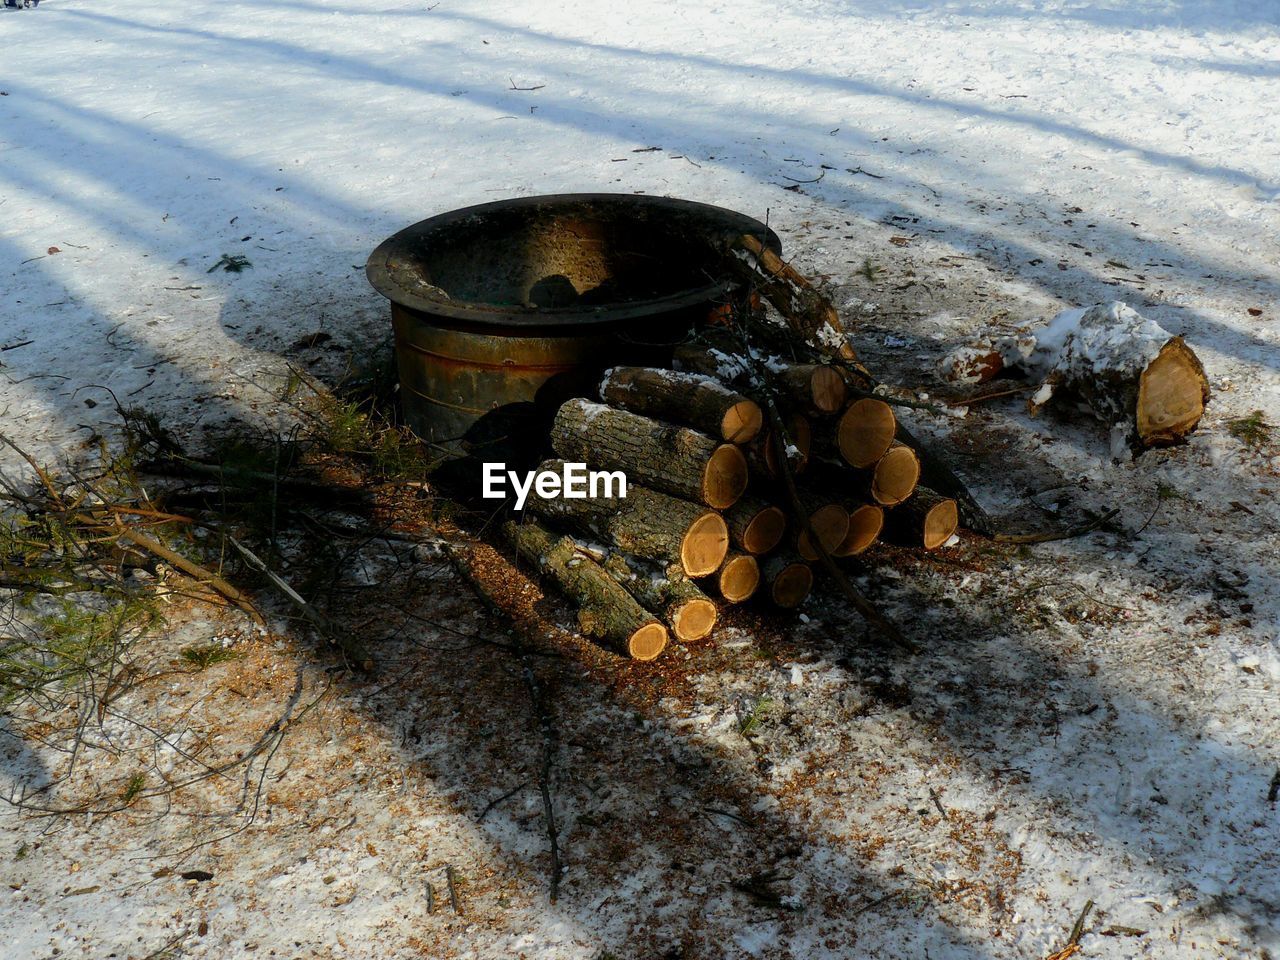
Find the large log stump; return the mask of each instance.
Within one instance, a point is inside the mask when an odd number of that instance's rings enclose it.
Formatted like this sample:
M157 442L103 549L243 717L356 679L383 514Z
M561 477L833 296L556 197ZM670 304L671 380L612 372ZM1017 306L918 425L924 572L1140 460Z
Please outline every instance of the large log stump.
M744 492L748 481L747 462L741 450L733 444L719 443L702 433L582 399L572 399L562 405L555 418L551 433L553 450L566 460L585 462L597 468L624 471L629 479L658 490L721 510L732 506Z
M601 399L613 406L656 419L689 426L711 437L738 444L750 442L758 434L763 422L762 410L754 401L730 389L715 378L702 374L641 367L616 367L607 371L600 385Z
M573 541L567 537L557 537L535 522L527 520L521 523L509 521L504 525L504 532L515 548L517 555L554 580L564 593L578 605L578 626L584 634L604 640L626 655L639 660L652 660L660 654L668 642L668 631L599 565L576 550Z
M562 498L544 498L537 495L536 487L532 490L526 507L538 516L557 520L580 532L602 538L622 551L652 560L663 565L677 564L687 577L703 576L718 570L728 552L729 538L727 525L719 514L702 506L629 482L626 497ZM563 474L563 461L547 460L538 469Z
M941 363L944 376L966 382L983 382L1005 371L1017 371L1041 382L1028 404L1033 415L1060 395L1084 400L1095 415L1112 426L1112 454L1120 456L1126 444L1137 450L1181 442L1201 420L1209 395L1208 381L1199 358L1184 341L1120 301L1064 311L1039 328L1024 327L1014 335L983 338L952 353Z

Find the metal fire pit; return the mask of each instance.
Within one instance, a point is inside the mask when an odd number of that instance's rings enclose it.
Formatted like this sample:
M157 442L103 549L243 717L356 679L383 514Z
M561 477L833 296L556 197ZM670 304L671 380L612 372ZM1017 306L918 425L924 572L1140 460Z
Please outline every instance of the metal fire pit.
M749 232L780 253L778 236L757 220L726 209L685 200L620 194L571 194L503 200L441 214L400 231L379 246L366 263L369 282L390 301L403 406L407 422L419 436L457 457L470 453L485 459L517 459L537 451L519 441L546 435L540 427L563 399L584 392L603 368L612 363L662 362L677 343L733 285L722 277L715 261L726 240Z

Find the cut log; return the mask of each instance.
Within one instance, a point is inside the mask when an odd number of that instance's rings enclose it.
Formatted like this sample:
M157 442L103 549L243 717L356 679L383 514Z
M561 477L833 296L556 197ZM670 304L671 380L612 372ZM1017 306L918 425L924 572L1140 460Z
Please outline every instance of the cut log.
M885 521L885 510L878 505L858 502L851 502L845 505L849 515L848 533L845 538L835 549L830 552L833 557L842 558L858 555L870 547L881 535Z
M845 380L836 368L823 364L809 364L768 362L767 367L778 385L781 396L799 406L802 411L826 415L837 413L843 407L847 393Z
M848 511L838 503L826 503L815 507L807 503L810 528L828 554L834 555L836 550L844 541L848 534L850 519ZM808 530L801 530L796 537L796 551L806 561L813 562L819 559L818 550L811 541Z
M565 594L578 605L578 624L583 633L606 641L625 654L637 660L652 660L660 654L668 642L668 631L650 612L646 610L598 564L576 551L572 540L567 537L557 537L535 522L527 520L521 523L509 521L504 525L504 532L516 549L517 555L553 579Z
M718 380L704 374L638 367L616 367L606 372L600 386L600 396L606 403L646 416L692 427L711 437L738 444L749 442L759 433L763 420L761 409L754 401L728 388Z
M918 487L914 495L908 500L887 512L885 520L885 537L893 542L912 547L922 547L926 550L934 550L946 543L957 530L959 517L955 499L945 497L925 487Z
M732 349L691 343L677 345L673 350L673 364L678 371L700 374L711 377L727 385L740 389L759 389L760 384L755 381L751 366L747 359Z
M786 514L781 508L748 493L724 513L729 529L731 541L735 547L752 555L762 555L774 549L781 541L786 529Z
M743 553L731 552L727 557L724 564L715 576L717 586L722 597L730 603L740 603L751 597L756 591L760 582L760 572L756 557Z
M857 361L857 355L849 344L847 334L836 310L829 300L813 287L811 282L753 236L743 235L733 246L748 255L749 263L744 263L731 251L727 260L730 270L750 289L758 289L806 342L826 348L844 360ZM739 266L748 267L745 275Z
M694 583L682 577L668 578L656 569L648 569L645 565L612 552L601 565L643 606L658 615L670 628L675 637L685 643L705 639L713 630L718 614L716 604Z
M536 486L530 492L527 508L537 516L558 520L577 531L602 538L622 551L663 564L677 564L687 577L703 576L718 570L727 553L729 541L727 524L719 514L702 506L629 482L626 497L546 498L538 496ZM563 473L563 461L551 460L541 463L539 470Z
M802 473L807 467L811 450L812 430L808 419L796 412L786 418L786 434L783 440L783 445L793 473ZM778 446L774 441L774 429L768 428L753 449L753 464L766 475L775 479L781 477L781 469L778 457Z
M761 579L766 588L765 594L774 605L782 609L793 609L801 604L813 589L813 572L809 565L794 552L782 551L764 560L761 566Z
M1200 360L1186 343L1122 302L1116 301L1062 312L1042 328L1021 330L1018 335L996 341L1005 368L1022 371L1042 384L1028 403L1034 415L1059 394L1083 399L1098 418L1112 426L1112 455L1120 456L1126 445L1138 450L1181 442L1199 424L1209 397L1209 384Z
M750 359L739 353L732 342L722 337L714 337L709 345L682 344L676 347L673 354L673 362L679 370L711 377L748 393L757 392L766 385L759 382L762 377L767 378L784 401L788 401L803 411L826 415L838 412L844 404L848 391L845 377L840 368L829 364L795 362L777 355L769 348L761 348L757 343Z
M913 448L895 441L888 451L876 464L872 474L869 491L871 498L877 503L887 507L894 506L908 499L916 489L921 471L920 460Z
M835 432L836 446L842 459L852 467L863 469L872 467L887 453L894 440L897 427L896 418L890 405L876 398L865 397L855 401L846 409L837 422Z
M720 443L696 431L582 399L572 399L562 405L555 418L551 433L553 450L566 460L584 462L600 469L625 471L629 483L634 481L667 493L719 509L729 508L742 495L748 483L747 459L736 445Z

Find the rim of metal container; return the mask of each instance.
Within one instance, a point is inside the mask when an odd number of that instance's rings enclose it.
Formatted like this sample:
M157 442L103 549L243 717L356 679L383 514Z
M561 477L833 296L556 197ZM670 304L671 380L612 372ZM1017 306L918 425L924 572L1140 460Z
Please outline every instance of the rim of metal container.
M627 203L675 211L711 213L724 223L723 231L714 226L708 236L723 232L726 241L743 234L753 234L776 253L781 253L781 242L772 228L747 215L715 205L677 198L631 194L603 193L578 193L511 198L457 209L423 220L392 235L375 249L366 263L366 276L376 291L395 304L425 313L482 325L549 328L558 326L583 327L605 325L690 307L725 296L736 284L728 279L694 288L687 288L662 297L611 305L606 304L555 308L504 306L483 302L435 299L405 290L392 276L388 264L399 252L422 237L465 219L491 212L544 206Z

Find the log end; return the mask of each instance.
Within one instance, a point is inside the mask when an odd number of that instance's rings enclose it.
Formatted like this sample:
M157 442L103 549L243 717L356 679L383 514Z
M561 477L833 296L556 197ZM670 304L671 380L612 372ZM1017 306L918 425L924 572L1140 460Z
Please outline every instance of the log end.
M724 519L717 513L709 511L699 517L690 525L681 543L680 554L682 568L687 576L694 577L709 575L719 569L729 550L729 533Z
M778 573L770 587L770 597L775 605L783 609L793 609L801 604L811 591L813 583L813 572L807 564L797 562L789 564Z
M752 596L757 590L760 580L760 572L758 564L754 557L744 554L738 554L729 558L721 569L717 578L720 592L724 599L732 603L743 602Z
M786 513L779 507L770 505L755 515L742 532L742 546L749 554L760 555L770 552L781 542L786 530Z
M722 510L731 507L746 490L749 476L747 460L741 449L733 444L721 444L711 455L704 470L702 483L704 502L713 508Z
M949 498L943 500L928 510L923 523L923 547L927 550L934 550L946 543L956 531L959 522L957 502Z
M893 506L906 500L914 491L919 481L921 467L918 455L911 448L901 444L895 444L880 460L876 465L871 486L871 493L876 502L884 506Z
M886 454L893 442L896 430L896 418L890 405L881 400L868 397L856 401L848 407L837 423L836 432L837 445L843 459L852 467L864 469L873 466Z
M831 554L837 557L848 557L857 555L865 551L879 538L884 526L884 510L877 505L864 504L854 507L849 514L849 526L847 536Z
M844 507L838 504L826 504L814 511L809 518L810 526L818 541L827 554L832 555L847 537L851 517ZM797 541L797 551L805 560L816 561L819 557L818 551L810 539L808 530L800 532Z
M1136 415L1136 425L1139 440L1144 447L1169 445L1181 441L1195 428L1203 414L1209 393L1208 381L1198 357L1179 336L1168 341L1140 376Z
M847 388L844 379L836 368L828 366L819 366L814 369L810 382L811 401L815 410L827 414L834 414L841 409L846 398Z
M627 652L631 658L642 661L650 661L659 656L665 648L668 642L668 633L665 627L655 621L642 626L633 633L627 640Z
M722 418L721 429L722 438L728 442L738 444L748 443L758 435L763 425L763 414L761 408L753 401L745 399L728 407Z
M712 632L717 619L718 613L715 603L708 599L694 599L681 604L672 616L672 625L676 638L684 642L703 640Z

